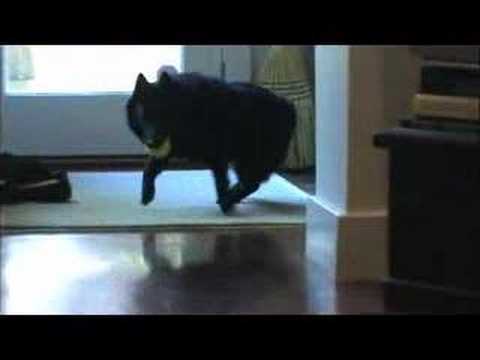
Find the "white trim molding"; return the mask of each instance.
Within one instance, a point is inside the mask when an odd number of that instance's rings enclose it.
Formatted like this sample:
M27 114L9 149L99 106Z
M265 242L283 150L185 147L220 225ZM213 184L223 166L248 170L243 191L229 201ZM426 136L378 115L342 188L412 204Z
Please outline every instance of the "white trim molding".
M380 210L345 213L334 212L317 198L313 197L308 200L307 207L306 255L309 260L323 266L323 271L339 282L374 281L385 279L388 275L389 264L388 259L388 210Z

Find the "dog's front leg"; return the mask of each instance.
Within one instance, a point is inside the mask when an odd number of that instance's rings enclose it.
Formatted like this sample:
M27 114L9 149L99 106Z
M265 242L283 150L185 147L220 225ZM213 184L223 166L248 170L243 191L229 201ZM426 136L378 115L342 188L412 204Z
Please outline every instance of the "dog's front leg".
M144 170L143 175L142 198L142 204L145 206L152 202L154 198L155 194L155 180L158 175L162 172L165 165L165 161L161 159L150 157Z

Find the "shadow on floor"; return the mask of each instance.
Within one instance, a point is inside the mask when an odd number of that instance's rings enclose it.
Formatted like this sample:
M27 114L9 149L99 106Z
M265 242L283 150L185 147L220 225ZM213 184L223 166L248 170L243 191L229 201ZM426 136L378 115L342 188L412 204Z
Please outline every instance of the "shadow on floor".
M154 235L146 236L144 243L144 254L151 271L137 285L134 297L137 305L145 313L163 313L258 314L297 314L308 313L308 304L305 286L305 278L301 262L288 256L280 245L262 232L255 232L241 237L224 234L217 237L213 245L210 241L197 242L195 250L190 247L189 251L183 251L183 264L178 258L183 249L181 241L174 245L167 252L165 244L156 244Z

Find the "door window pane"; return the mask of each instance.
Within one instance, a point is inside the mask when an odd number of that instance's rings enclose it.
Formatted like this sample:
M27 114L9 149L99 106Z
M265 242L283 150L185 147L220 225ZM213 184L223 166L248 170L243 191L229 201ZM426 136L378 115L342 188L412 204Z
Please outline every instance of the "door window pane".
M176 67L179 71L183 71L183 45L133 46L96 46L7 46L6 77L6 94L79 93L118 92L132 92L136 77L140 71L151 81L155 80L157 70L163 65L171 65Z

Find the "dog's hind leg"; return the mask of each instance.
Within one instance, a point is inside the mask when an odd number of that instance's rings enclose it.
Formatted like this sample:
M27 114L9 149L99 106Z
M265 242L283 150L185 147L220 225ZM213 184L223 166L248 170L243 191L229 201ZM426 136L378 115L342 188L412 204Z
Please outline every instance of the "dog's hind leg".
M228 164L225 162L219 162L212 166L212 170L214 178L217 195L217 204L224 198L227 193L230 186L230 182L228 176Z
M258 190L260 186L260 182L249 182L245 183L239 182L228 191L228 193L218 202L223 212L226 213L232 209L234 205L240 202L244 199Z

